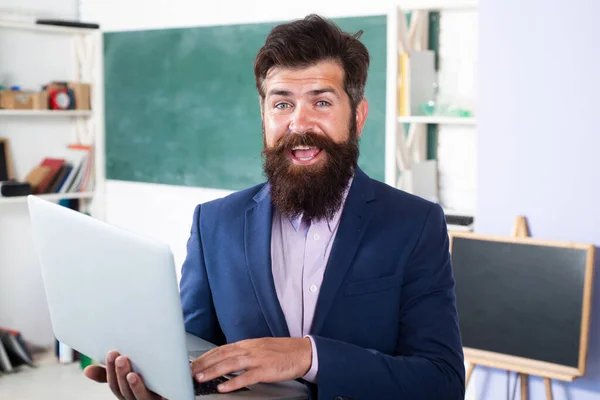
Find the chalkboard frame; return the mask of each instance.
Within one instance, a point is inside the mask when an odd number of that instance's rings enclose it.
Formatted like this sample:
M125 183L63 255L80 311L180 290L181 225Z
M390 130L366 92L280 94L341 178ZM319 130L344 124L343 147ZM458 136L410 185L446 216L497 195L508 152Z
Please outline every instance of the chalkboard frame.
M461 232L451 231L449 235L450 254L453 250L454 238L462 238L467 239L531 245L566 248L582 250L587 252L585 267L585 276L584 280L581 331L579 345L579 364L577 368L531 359L479 349L467 347L463 347L465 360L475 365L490 367L547 378L570 382L585 375L586 370L592 295L595 249L594 245L581 243L543 240L527 237L509 237L486 235L470 232Z

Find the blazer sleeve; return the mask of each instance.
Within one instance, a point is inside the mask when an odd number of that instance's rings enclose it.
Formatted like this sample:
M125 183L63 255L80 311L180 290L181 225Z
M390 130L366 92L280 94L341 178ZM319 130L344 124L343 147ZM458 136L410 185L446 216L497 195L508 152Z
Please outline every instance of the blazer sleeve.
M364 399L369 398L386 399L455 400L464 399L465 391L464 362L455 301L454 283L449 252L449 240L443 211L439 205L432 205L419 238L407 265L403 282L400 308L399 333L395 357L347 343L313 335L319 358L318 397L324 399L344 398L353 399Z
M180 292L185 328L187 332L217 345L225 344L225 339L217 319L205 265L203 248L200 230L200 216L201 204L195 208L190 236L187 242L187 254L182 266L180 284Z

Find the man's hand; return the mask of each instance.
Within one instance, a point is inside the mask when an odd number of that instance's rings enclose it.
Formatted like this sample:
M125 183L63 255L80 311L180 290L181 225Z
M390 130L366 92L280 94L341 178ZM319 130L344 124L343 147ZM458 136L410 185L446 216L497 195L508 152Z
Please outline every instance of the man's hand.
M278 382L300 378L308 372L312 364L312 346L309 338L263 338L246 340L212 349L192 362L192 372L198 381L203 382L225 375L240 371L245 372L218 386L219 392L228 392L261 382Z
M126 357L118 355L119 353L112 351L107 354L106 359L106 368L101 366L89 366L85 368L84 373L86 377L100 383L108 383L110 389L117 398L121 400L165 400L160 396L147 390L140 375L132 372L129 361Z

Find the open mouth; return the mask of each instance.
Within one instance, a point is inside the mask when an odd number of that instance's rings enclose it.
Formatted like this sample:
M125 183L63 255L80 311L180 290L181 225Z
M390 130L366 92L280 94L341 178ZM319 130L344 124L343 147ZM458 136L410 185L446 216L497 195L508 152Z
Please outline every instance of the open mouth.
M295 163L303 165L307 165L312 163L316 161L319 157L322 152L322 149L316 147L304 146L295 146L290 152L291 157Z

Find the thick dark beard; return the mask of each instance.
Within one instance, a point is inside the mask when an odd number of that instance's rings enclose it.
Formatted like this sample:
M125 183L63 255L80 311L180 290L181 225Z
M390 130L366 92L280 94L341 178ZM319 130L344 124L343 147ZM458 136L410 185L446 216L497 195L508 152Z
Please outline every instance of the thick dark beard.
M330 219L334 216L341 206L347 186L356 168L359 155L359 146L355 123L351 123L348 140L343 143L335 143L326 136L308 132L301 134L290 134L285 136L274 146L270 148L265 147L262 153L264 161L264 171L271 188L271 197L273 205L282 215L294 218L302 214L303 218L314 221ZM302 145L320 148L322 153L321 158L316 164L307 166L295 165L288 154L293 147Z

